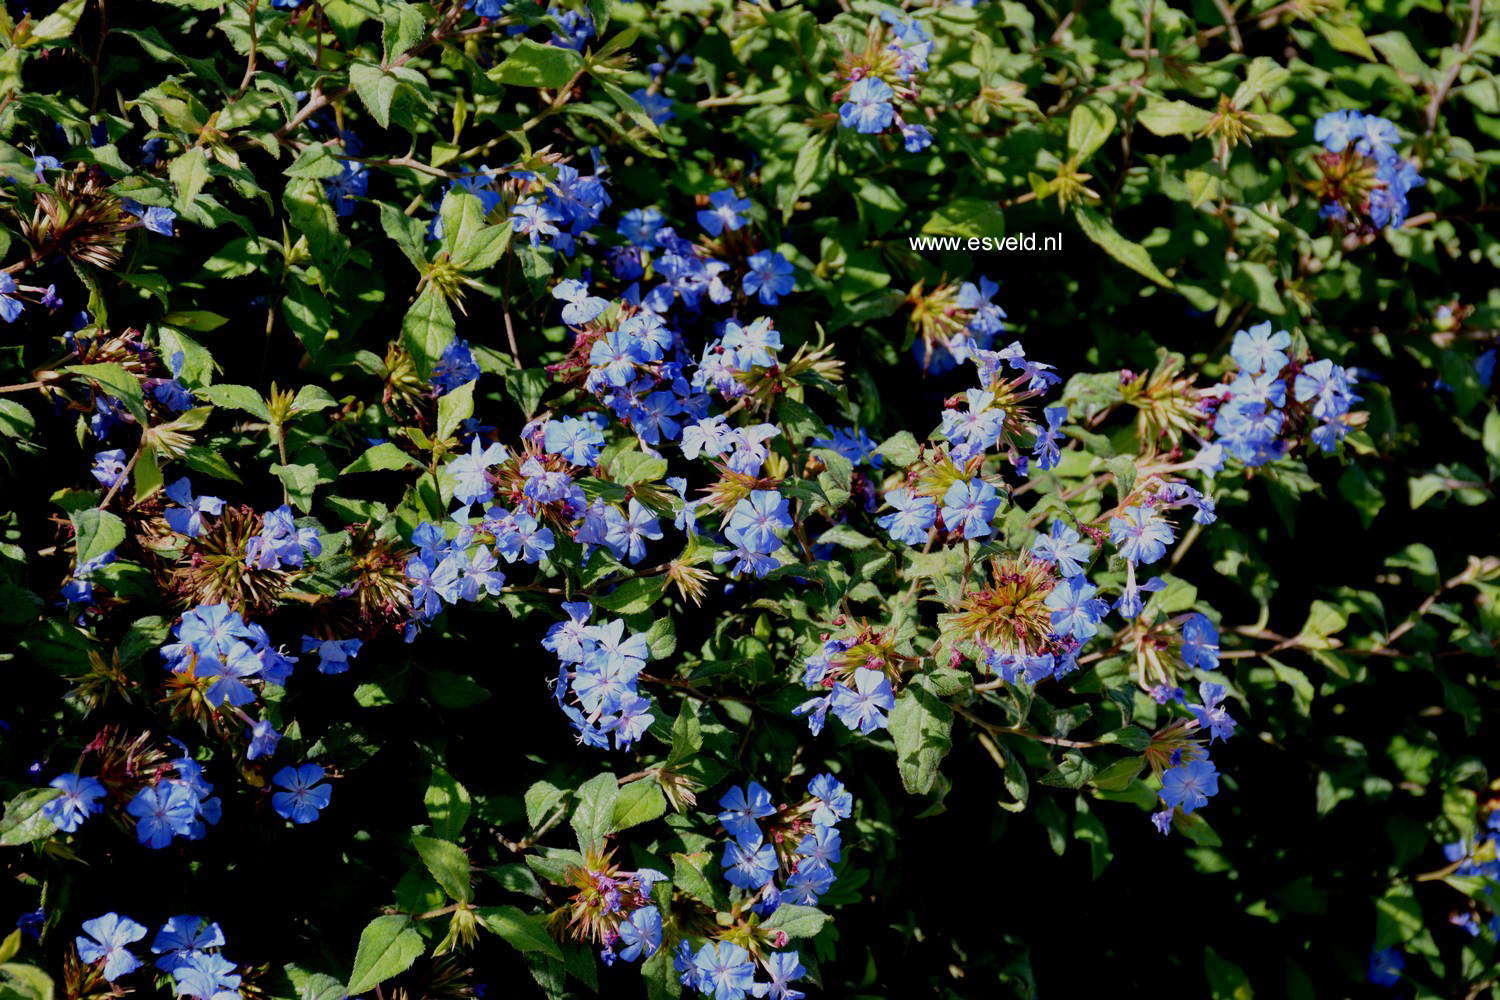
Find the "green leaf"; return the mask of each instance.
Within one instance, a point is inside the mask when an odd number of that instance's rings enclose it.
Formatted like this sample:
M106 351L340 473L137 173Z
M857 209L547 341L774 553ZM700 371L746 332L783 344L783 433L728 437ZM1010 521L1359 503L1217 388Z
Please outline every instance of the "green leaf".
M1117 761L1098 771L1090 777L1089 783L1105 791L1122 791L1129 786L1145 765L1145 758L1141 756L1134 756Z
M216 384L196 390L196 394L217 406L232 408L246 412L269 424L273 421L265 400L250 386L230 384Z
M350 82L363 103L374 119L382 128L388 128L390 123L390 109L400 81L374 63L359 60L352 63L349 68Z
M608 594L596 596L592 599L597 606L621 615L638 614L649 610L664 594L670 579L665 573L654 576L633 578L620 583Z
M405 315L402 324L402 340L416 364L419 373L423 379L430 378L434 366L455 337L455 323L449 305L435 284L428 284Z
M392 471L410 467L421 468L421 464L404 452L392 442L383 442L368 449L342 470L340 474L373 471Z
M650 779L642 779L630 783L620 788L614 807L611 831L618 831L656 819L665 813L667 804L665 796L657 782Z
M458 845L445 839L414 836L411 842L429 871L448 896L458 902L465 903L471 902L473 897L472 882L468 857Z
M1265 56L1256 56L1247 67L1245 81L1238 87L1231 99L1231 104L1238 109L1247 109L1255 99L1274 95L1291 77L1290 71L1280 65L1272 58Z
M315 360L318 356L330 328L333 324L333 309L324 295L298 276L288 282L287 293L281 300L281 313L288 326Z
M930 216L921 228L923 233L969 237L986 237L997 238L1005 236L1005 228L1003 212L997 202L971 197L959 197L947 201Z
M466 788L442 768L434 767L424 798L427 814L436 836L446 840L457 840L465 825L471 809L471 798Z
M595 849L601 849L612 827L614 812L619 790L615 775L606 772L595 776L578 789L575 807L571 820L571 824L576 834L580 850L586 853Z
M879 445L876 451L897 468L904 468L918 460L920 453L918 443L913 435L908 431L901 431L888 438Z
M66 0L56 10L44 17L30 29L31 40L41 43L56 43L68 38L77 27L88 0Z
M1076 106L1071 113L1068 131L1068 150L1079 164L1086 162L1108 138L1117 123L1117 116L1109 106L1096 101L1088 101Z
M1100 246L1112 257L1156 283L1168 289L1173 288L1172 282L1156 268L1145 248L1124 238L1094 209L1079 205L1075 210L1075 216L1087 237Z
M61 369L65 373L81 376L95 382L103 393L120 399L142 427L149 423L140 382L120 365L113 363L97 363L84 365L66 366Z
M1068 750L1058 767L1040 778L1041 783L1055 787L1080 788L1090 780L1095 773L1095 767L1076 750Z
M42 811L47 803L62 794L60 790L48 787L24 791L7 803L3 818L0 818L0 846L9 847L19 846L49 837L56 831L56 826Z
M689 854L679 852L671 854L674 866L672 882L677 889L716 910L728 909L727 895L720 884L723 880L721 868L712 854L706 851Z
M389 915L375 918L364 929L361 935L347 991L350 996L366 992L383 982L406 971L425 950L424 941L408 915Z
M808 938L816 936L831 919L829 915L814 907L786 903L782 903L767 921L760 926L765 930L785 932L789 938Z
M1212 113L1185 102L1175 101L1153 101L1137 114L1137 121L1147 129L1158 136L1186 135L1195 136L1203 132L1214 118Z
M487 75L493 81L504 85L556 89L565 87L583 67L583 60L580 54L568 48L540 44L524 37L516 49L499 65L490 70Z
M889 728L896 747L898 771L907 792L923 795L930 793L937 779L939 766L952 746L951 734L953 718L952 709L938 697L931 675L918 673L898 697L889 717Z
M474 411L473 391L477 380L471 380L440 397L438 404L438 418L436 440L443 441L454 435L462 422L472 416Z
M1376 61L1375 54L1361 27L1347 12L1336 22L1320 15L1314 21L1314 25L1332 47L1339 51L1358 56L1372 62Z
M538 914L528 914L516 907L508 906L476 908L477 914L486 927L500 936L520 952L540 952L560 961L564 958L561 949L547 932L545 916Z
M538 875L557 885L569 885L568 873L570 869L585 866L585 859L579 852L570 850L551 849L544 855L525 855L524 859L528 866Z
M209 171L207 151L200 147L191 147L173 160L168 169L169 176L177 190L176 206L179 213L189 213L192 209L209 177Z
M116 514L90 506L73 514L72 521L75 533L76 563L80 565L97 558L115 549L126 537L126 530L123 522Z

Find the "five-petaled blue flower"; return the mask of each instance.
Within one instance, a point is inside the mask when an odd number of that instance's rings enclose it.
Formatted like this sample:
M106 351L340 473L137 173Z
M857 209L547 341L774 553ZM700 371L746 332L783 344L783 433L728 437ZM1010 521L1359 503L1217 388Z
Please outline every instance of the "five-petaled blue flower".
M879 134L892 124L896 112L891 102L895 96L894 90L883 80L877 77L867 77L855 82L850 88L845 101L840 110L840 123L844 126L865 134Z
M148 929L130 918L111 912L83 923L81 928L89 937L77 936L75 942L80 959L86 963L103 962L102 975L110 982L141 967L141 961L127 949L127 945L143 939Z
M289 766L283 767L273 778L273 784L288 790L273 793L272 806L278 814L299 824L311 823L319 818L320 811L328 806L331 796L331 786L317 784L324 778L325 772L321 766L309 763L296 768Z

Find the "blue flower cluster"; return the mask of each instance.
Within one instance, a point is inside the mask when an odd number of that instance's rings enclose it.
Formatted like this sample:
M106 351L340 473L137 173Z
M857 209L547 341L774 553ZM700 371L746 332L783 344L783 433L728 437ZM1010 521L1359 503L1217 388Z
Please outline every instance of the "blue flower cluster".
M892 41L872 57L865 58L868 65L857 65L849 77L853 82L843 94L839 114L840 125L863 134L898 134L906 151L916 153L929 147L933 140L930 130L923 125L907 123L895 107L896 102L902 100L915 103L917 92L913 77L916 72L926 72L933 43L931 38L917 21L887 10L882 12L882 18L892 29ZM896 80L896 87L881 77L882 72Z
M673 964L680 974L682 984L716 1000L741 1000L748 995L786 1000L801 1000L806 995L788 984L807 975L797 952L774 952L764 958L769 981L755 982L755 963L747 949L729 941L706 941L694 954L687 941L680 942Z
M878 728L888 728L888 713L894 709L895 697L891 681L884 668L884 662L873 656L858 661L846 655L859 644L856 638L825 639L818 653L804 659L803 684L809 690L825 692L805 701L792 710L796 716L807 715L809 728L813 735L820 735L830 709L846 728L868 735Z
M1231 357L1240 370L1223 391L1212 426L1218 444L1249 467L1259 466L1282 457L1289 451L1288 436L1306 419L1312 441L1324 452L1332 452L1349 431L1349 409L1361 398L1353 393L1354 375L1326 358L1299 366L1292 363L1287 353L1292 337L1285 331L1273 331L1270 322L1236 332L1231 347Z
M558 703L578 733L578 743L606 749L612 732L617 750L627 749L647 731L654 719L651 700L637 691L636 681L651 656L645 635L626 636L626 624L620 619L597 625L588 624L593 607L587 601L562 604L570 618L551 627L541 645L559 658L559 671L554 692ZM566 703L570 693L575 704Z
M531 246L538 247L546 237L547 244L564 256L570 256L576 251L578 238L592 239L590 232L600 221L604 210L611 202L603 175L603 166L596 161L594 175L582 175L576 167L564 164L555 167L556 175L545 182L535 174L525 171L512 171L510 176L521 181L529 182L531 186L511 210L512 232L527 237ZM571 11L567 14L577 20L578 15ZM592 33L591 21L586 29Z
M733 575L738 576L748 572L757 577L763 577L780 564L772 555L785 546L778 533L792 530L793 526L787 498L776 490L756 490L738 501L724 524L724 534L734 549L715 553L713 561L720 565L734 561Z
M435 617L443 605L477 600L485 594L499 594L504 585L505 575L497 568L499 561L490 545L475 541L475 528L461 524L457 537L450 541L438 525L423 521L413 533L412 542L417 548L417 553L408 558L404 568L405 576L411 587L412 620L406 632L408 642L415 638L417 627ZM471 478L470 467L484 458L475 439L470 456L461 456L448 466L451 474L458 465L455 477L460 484ZM483 466L478 466L478 475L483 482ZM550 531L545 541L550 549ZM499 450L499 445L491 445L490 450Z
M1352 226L1365 219L1373 228L1400 227L1409 215L1409 193L1426 183L1414 164L1402 156L1395 147L1401 140L1396 126L1387 119L1353 110L1337 110L1321 116L1314 125L1314 137L1329 154L1322 165L1325 177L1321 215L1332 222Z
M176 995L202 1000L217 1000L237 996L242 978L236 971L237 965L223 956L221 949L227 941L219 924L194 915L179 915L169 918L155 936L150 946L156 968L173 976ZM143 963L128 946L145 938L148 929L131 918L111 912L82 923L83 935L76 936L74 943L81 961L98 967L99 973L108 983L136 971Z
M170 761L169 767L175 770L175 776L162 778L156 784L143 787L137 792L126 807L126 812L137 819L137 835L139 843L155 849L165 848L176 835L189 840L201 840L206 834L206 825L216 825L221 815L221 802L211 795L213 786L204 780L201 765L187 756Z
M913 340L912 351L924 370L933 374L941 374L976 357L974 352L988 349L998 334L1004 331L1005 311L992 299L1000 286L982 275L978 284L963 281L955 294L949 285L939 288L930 297L943 319L942 325L923 330L923 336ZM1007 351L1020 349L1018 344L1013 344Z
M297 526L290 505L284 504L262 515L262 530L247 540L245 551L246 564L252 568L264 570L276 570L284 567L301 568L307 556L318 557L323 549L316 528Z

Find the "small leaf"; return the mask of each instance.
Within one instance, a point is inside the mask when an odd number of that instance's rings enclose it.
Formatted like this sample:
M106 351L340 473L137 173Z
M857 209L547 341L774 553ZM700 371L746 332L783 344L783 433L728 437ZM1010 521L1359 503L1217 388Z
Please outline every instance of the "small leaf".
M1116 231L1113 226L1093 209L1079 205L1074 213L1086 236L1101 247L1112 257L1156 283L1168 289L1173 287L1172 282L1158 270L1144 247L1127 240Z
M429 871L447 894L457 902L467 903L472 901L473 895L468 857L460 847L449 840L414 836L411 842Z
M75 532L76 561L78 565L91 561L115 549L126 537L126 530L123 521L113 513L92 507L74 513L72 520Z
M767 921L761 925L762 929L785 932L789 938L807 938L816 936L831 919L830 915L814 907L786 903L782 903Z
M621 788L614 806L611 831L619 831L656 819L665 813L667 804L665 796L657 782L649 779L641 779L630 783Z
M369 991L377 985L406 971L425 950L424 941L408 915L389 915L376 918L365 927L361 935L347 991L348 995L352 996Z
M1095 101L1087 101L1075 107L1070 115L1068 134L1068 149L1081 165L1108 139L1116 124L1118 118L1109 106Z
M471 809L471 798L467 789L442 768L435 767L424 798L427 813L435 834L440 838L448 840L457 840L465 825Z
M889 719L889 728L896 747L898 770L905 788L909 793L925 795L931 791L937 779L939 765L953 745L951 737L953 711L937 694L930 675L918 673L897 698Z
M264 400L257 391L248 386L231 384L219 384L200 388L196 393L214 405L236 409L246 412L268 423L272 421L271 414Z
M561 961L563 957L561 950L546 930L546 918L541 915L528 914L514 906L478 907L475 912L487 927L521 952L540 952Z
M571 822L577 836L580 850L585 852L602 847L606 838L612 827L615 805L619 792L615 776L611 773L606 772L595 776L578 789L577 800Z
M1213 113L1182 101L1152 101L1138 114L1137 121L1157 136L1188 135L1193 136L1202 133L1213 119Z
M341 474L372 471L390 471L409 467L422 468L419 463L393 443L384 442L368 449L356 459L342 470Z
M577 52L564 47L543 45L523 37L517 48L499 65L490 70L487 75L495 82L510 86L558 89L568 84L583 67L583 59Z
M3 818L0 818L0 846L11 847L22 845L48 837L56 831L56 825L41 812L47 803L62 794L60 790L49 787L26 790L7 803Z
M461 423L472 416L474 411L473 393L476 381L469 381L440 397L438 403L438 420L436 438L440 442L454 435Z

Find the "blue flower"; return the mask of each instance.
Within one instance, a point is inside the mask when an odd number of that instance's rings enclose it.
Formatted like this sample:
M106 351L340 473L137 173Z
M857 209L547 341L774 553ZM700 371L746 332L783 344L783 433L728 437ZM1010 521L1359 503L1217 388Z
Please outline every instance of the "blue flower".
M721 863L726 870L725 877L732 885L751 891L759 889L771 880L777 869L777 858L775 849L770 843L763 843L758 831L752 841L730 840L726 846Z
M193 915L180 915L169 918L156 935L151 945L151 951L160 956L155 962L156 967L170 973L193 957L209 948L224 946L225 940L222 930L218 924Z
M262 719L254 721L246 732L246 737L249 741L249 746L247 752L247 759L252 760L272 756L281 737L268 720Z
M904 486L887 492L884 499L896 512L878 518L877 523L889 532L893 538L914 546L923 544L936 521L937 509L935 501L930 497L915 494Z
M529 198L516 205L512 212L512 226L515 233L527 235L531 246L537 247L542 236L556 236L560 230L552 223L560 221L560 216L549 207L533 198Z
M795 285L794 268L778 251L762 250L751 256L747 262L749 270L743 280L743 289L747 296L758 293L761 304L771 306L779 303L779 296L792 291Z
M556 420L551 420L545 425L543 446L546 453L561 455L573 466L592 467L597 461L604 444L604 437L590 422L571 416Z
M712 941L704 944L692 958L696 972L694 985L701 994L712 995L713 1000L742 1000L753 985L755 967L748 952L738 945L727 941Z
M194 498L190 482L185 476L166 488L165 496L179 506L166 509L163 514L167 523L174 531L194 538L198 537L203 525L203 514L218 515L222 512L224 502L221 498L206 496Z
M623 214L616 231L637 247L649 247L655 244L657 233L665 223L665 219L660 210L654 207L633 209Z
M949 487L943 498L942 516L944 524L949 532L959 532L967 539L981 538L990 534L992 520L1001 504L995 486L982 479L976 478L971 481L957 480Z
M867 736L877 728L887 728L888 720L883 713L894 709L895 699L890 681L883 671L862 667L855 669L853 689L839 682L834 685L832 696L832 708L836 716L851 730L858 729Z
M800 864L818 863L829 867L841 859L841 835L835 827L823 825L815 825L813 830L804 836L795 851L806 859Z
M126 453L118 448L106 451L96 453L92 474L102 486L112 489L118 487L123 481L126 471Z
M1056 564L1059 575L1063 577L1071 577L1080 575L1092 551L1090 544L1081 540L1080 534L1065 522L1056 519L1051 526L1049 535L1039 537L1031 546L1031 551L1036 558Z
M272 806L278 814L299 824L311 823L319 818L320 811L328 806L331 796L331 786L318 784L325 776L325 770L319 765L309 763L296 768L289 766L283 767L273 778L273 784L287 790L272 794Z
M589 295L587 285L575 279L564 279L553 288L551 293L554 298L565 303L562 309L562 320L572 326L581 326L594 320L607 309L609 304L606 299Z
M802 1000L805 994L789 986L790 982L801 979L806 973L797 951L774 952L765 959L765 967L772 980L768 983L756 983L754 987L754 997L768 997L772 1000Z
M1168 807L1181 807L1185 814L1190 814L1196 809L1206 804L1209 797L1218 793L1218 774L1211 760L1204 758L1168 769L1163 773L1161 797Z
M1398 947L1391 947L1377 950L1372 945L1368 961L1367 979L1370 983L1380 986L1394 986L1401 978L1405 963L1404 956Z
M453 481L453 496L464 504L482 503L493 498L493 488L487 476L488 467L505 462L507 455L505 449L497 443L492 443L482 450L476 437L471 443L469 453L456 456L445 468Z
M1111 540L1116 546L1121 557L1132 562L1147 564L1157 561L1165 554L1167 544L1173 541L1174 535L1172 525L1153 510L1140 506L1133 506L1125 509L1121 515L1110 519Z
M659 125L676 117L672 109L673 103L671 99L662 95L649 93L645 88L639 88L630 94L639 103L652 122Z
M647 539L654 540L664 537L657 516L633 497L628 502L626 513L622 513L616 507L610 507L606 514L609 524L604 543L620 558L633 565L645 557Z
M455 339L448 344L432 371L431 384L438 396L442 396L479 377L482 371L475 361L467 343L460 339Z
M236 995L242 978L233 972L235 964L219 954L198 951L192 953L173 969L173 975L177 982L177 993L201 1000L213 1000L217 997L228 998Z
M655 906L646 906L635 909L619 927L619 940L624 946L617 954L626 961L633 961L639 957L648 958L660 948L662 941L662 922L660 912Z
M103 806L95 800L107 794L107 790L96 778L67 773L58 776L49 783L50 787L61 790L62 794L46 803L43 808L43 815L52 821L57 830L67 833L73 833L89 815L99 813Z
M929 147L933 141L932 133L924 126L903 123L900 127L904 147L907 152L914 153L919 152Z
M294 520L292 510L287 503L263 515L261 532L247 540L245 552L247 565L262 569L278 569L282 564L301 568L307 555L318 556L322 552L317 530L311 527L298 528Z
M342 640L332 639L325 640L304 634L302 641L302 653L317 652L319 671L326 674L337 674L345 672L349 669L350 661L357 655L363 644L362 640L355 638Z
M1051 623L1055 634L1085 641L1099 632L1099 621L1109 608L1105 602L1096 598L1097 589L1080 575L1064 580L1049 592L1044 603L1051 612Z
M1061 457L1058 441L1061 426L1068 417L1067 407L1059 405L1045 408L1044 413L1047 425L1045 430L1038 430L1033 453L1038 460L1038 467L1044 471L1056 467Z
M200 655L195 666L195 676L200 679L213 681L204 694L205 702L213 707L220 707L227 701L230 706L239 707L255 699L253 693L242 679L252 677L260 671L262 665L260 659L248 645L237 643L223 660Z
M826 867L814 865L800 869L788 878L781 895L781 901L798 905L816 905L820 897L828 891L836 880L834 874Z
M812 814L811 819L816 825L830 826L836 824L840 819L847 818L852 814L853 800L852 796L832 774L824 773L813 778L808 787L808 791L817 801L817 805Z
M1364 117L1360 111L1337 110L1325 114L1316 121L1314 127L1314 140L1323 144L1327 152L1340 153L1353 142L1365 137Z
M1231 357L1244 370L1251 373L1266 371L1278 372L1288 364L1288 357L1284 350L1291 345L1291 335L1285 331L1272 332L1272 324L1268 320L1249 329L1236 332L1231 345Z
M756 490L737 502L725 525L725 535L732 542L754 553L769 554L782 547L783 543L776 535L776 530L789 531L792 527L788 499L776 490Z
M1202 704L1190 704L1186 707L1194 714L1200 728L1212 732L1210 742L1220 739L1228 740L1236 728L1236 723L1221 705L1226 692L1225 686L1219 684L1204 682L1199 687Z
M770 367L778 363L774 352L783 347L779 332L775 330L769 317L761 317L746 327L731 319L725 322L722 343L724 347L733 351L733 365L740 370L748 372L755 365Z
M1182 642L1182 658L1187 665L1205 670L1216 670L1219 663L1219 633L1211 620L1201 613L1194 613L1184 621L1181 628Z
M102 975L110 982L139 968L142 963L127 949L127 945L143 939L148 929L130 918L111 912L82 923L82 930L90 937L76 936L75 941L80 960L90 964L103 961Z
M747 212L751 207L751 200L737 198L732 188L712 193L710 197L711 209L698 211L696 216L700 226L712 236L718 238L726 228L732 232L742 228L748 221L738 213Z
M863 134L879 134L892 124L896 112L891 103L895 96L893 89L883 80L877 77L866 77L856 82L850 87L845 102L840 109L840 121L842 126L855 129Z
M722 811L717 818L729 834L742 844L747 846L759 844L762 836L757 820L772 815L776 811L768 791L757 782L752 781L745 788L733 786L718 800Z
M0 317L7 323L14 323L24 309L24 303L14 295L20 289L13 276L7 273L0 272Z
M174 834L188 835L193 825L199 801L193 790L182 784L165 782L155 786L147 786L138 791L127 806L127 813L137 818L137 834L139 843L158 849L166 848Z

